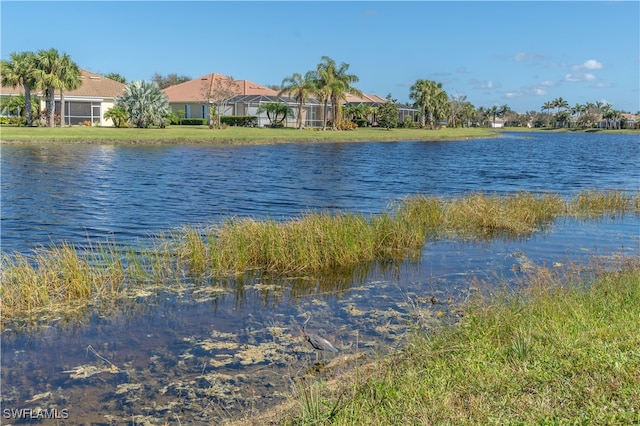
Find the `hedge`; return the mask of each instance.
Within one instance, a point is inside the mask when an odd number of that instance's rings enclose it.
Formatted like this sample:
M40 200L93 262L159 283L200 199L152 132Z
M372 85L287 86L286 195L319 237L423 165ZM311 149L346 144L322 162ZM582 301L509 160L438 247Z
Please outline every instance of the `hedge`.
M257 116L221 116L221 124L225 124L229 126L252 127L256 127L258 123Z

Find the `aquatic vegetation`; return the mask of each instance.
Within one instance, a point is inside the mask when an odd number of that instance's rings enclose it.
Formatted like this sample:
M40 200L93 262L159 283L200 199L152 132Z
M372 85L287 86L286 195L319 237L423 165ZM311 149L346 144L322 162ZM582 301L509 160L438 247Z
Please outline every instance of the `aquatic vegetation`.
M570 205L572 206L574 214L588 217L593 216L597 216L605 214L622 215L629 211L634 211L638 212L640 209L640 194L635 194L631 197L620 191L609 191L605 192L593 191L583 191L571 200Z
M446 229L465 235L475 236L520 235L534 232L544 225L549 223L565 210L565 202L560 196L551 194L536 196L530 193L518 193L509 197L488 196L481 194L473 194L463 198L453 200L447 205L446 224Z
M468 239L516 238L539 231L561 216L588 217L640 213L640 194L630 195L620 191L596 192L589 190L567 201L554 194L537 195L526 192L504 195L471 194L460 198L447 199L419 195L399 201L391 211L373 215L350 213L311 212L287 221L259 220L248 218L232 218L204 229L186 228L158 236L152 246L123 250L112 242L81 249L66 243L36 250L32 255L2 253L0 296L3 326L12 319L33 317L45 311L68 311L99 301L148 296L150 287L179 287L187 283L212 283L254 272L280 276L315 276L342 270L357 273L358 266L371 262L401 261L419 254L427 239L445 236ZM216 298L211 290L203 298ZM271 287L263 287L262 292L276 291Z

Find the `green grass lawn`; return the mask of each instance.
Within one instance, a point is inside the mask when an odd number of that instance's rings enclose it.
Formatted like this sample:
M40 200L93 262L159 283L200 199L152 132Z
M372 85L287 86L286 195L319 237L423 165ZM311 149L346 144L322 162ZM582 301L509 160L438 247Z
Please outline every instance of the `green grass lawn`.
M361 128L351 131L322 131L318 129L306 129L300 130L288 128L282 129L233 127L224 129L212 130L205 126L171 126L165 129L153 128L147 129L75 126L70 128L21 127L3 126L0 129L0 139L4 142L64 142L105 143L198 143L216 144L237 143L265 143L298 142L336 142L422 140L428 141L453 140L484 137L493 137L497 133L485 128L472 128L428 130L424 129L401 129Z

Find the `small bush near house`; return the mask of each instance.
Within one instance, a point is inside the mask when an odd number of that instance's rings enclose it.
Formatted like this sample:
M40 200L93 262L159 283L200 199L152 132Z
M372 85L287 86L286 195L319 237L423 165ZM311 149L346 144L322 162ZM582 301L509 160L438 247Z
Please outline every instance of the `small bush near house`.
M221 116L221 124L226 124L230 126L247 127L257 127L258 123L256 116Z
M415 128L419 127L419 123L415 122L411 116L407 116L405 117L401 127L406 128Z
M180 123L182 125L205 125L209 124L207 119L199 118L190 118L188 119L182 119Z
M355 130L358 126L359 125L351 121L342 121L344 122L340 122L337 127L338 130Z

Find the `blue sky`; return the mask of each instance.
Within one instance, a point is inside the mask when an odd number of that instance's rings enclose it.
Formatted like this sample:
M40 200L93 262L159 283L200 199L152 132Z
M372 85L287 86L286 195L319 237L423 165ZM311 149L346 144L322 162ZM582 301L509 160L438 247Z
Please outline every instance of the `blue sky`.
M267 85L280 83L284 77L314 69L323 55L350 64L349 70L361 79L356 85L360 90L385 97L389 93L401 102L408 102L410 87L418 78L440 81L449 95L463 95L477 107L507 104L516 111L540 110L545 102L562 97L571 104L601 101L611 103L615 109L633 112L640 110L640 1L536 2L508 1L437 2L431 1L392 2L379 1L333 2L268 1L252 2L97 1L43 2L2 0L1 5L1 57L7 60L12 52L55 48L70 55L80 67L102 74L113 72L123 75L127 80L150 80L153 73L186 75L195 78L211 72L217 72Z

